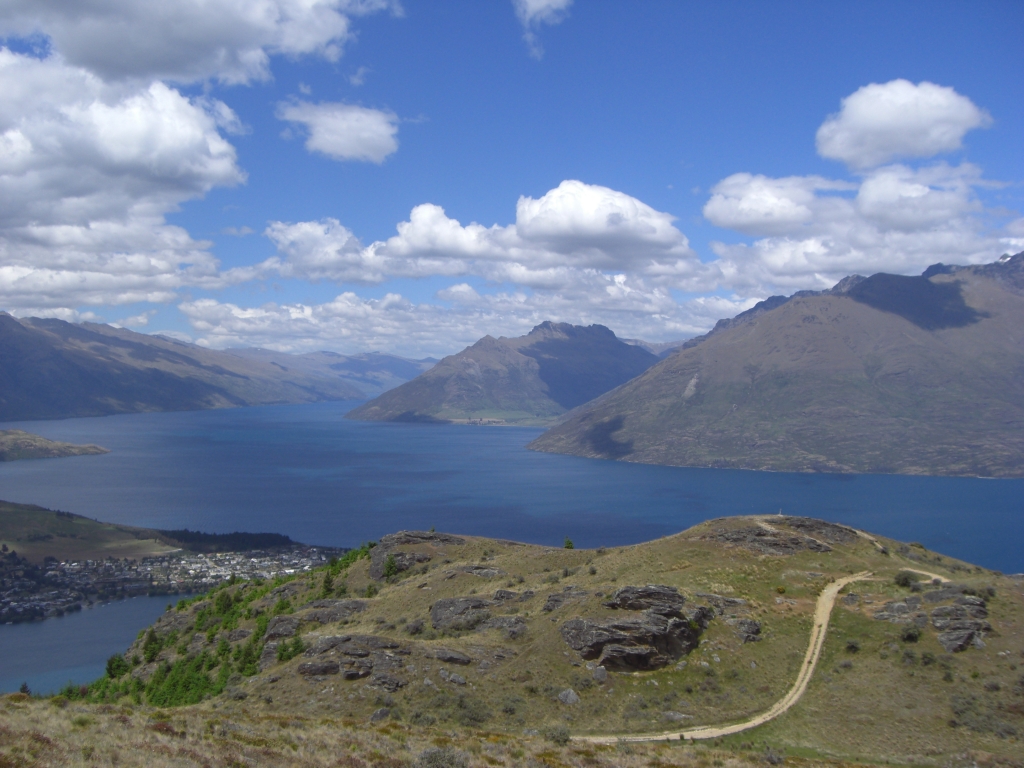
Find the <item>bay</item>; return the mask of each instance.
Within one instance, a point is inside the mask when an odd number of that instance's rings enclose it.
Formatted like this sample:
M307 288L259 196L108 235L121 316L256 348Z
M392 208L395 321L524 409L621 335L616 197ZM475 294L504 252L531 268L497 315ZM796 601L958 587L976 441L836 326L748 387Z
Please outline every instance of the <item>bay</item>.
M0 463L0 499L38 504L108 521L164 529L188 527L213 532L272 531L312 544L350 547L400 529L436 529L555 545L568 536L581 548L630 544L677 532L706 519L730 515L784 512L840 522L902 540L917 541L934 550L1004 572L1024 571L1024 481L882 475L795 474L648 466L532 452L524 448L540 429L355 422L342 418L355 402L188 412L139 414L4 425L75 443L97 443L112 450L108 455Z
M139 631L150 624L164 612L169 601L173 602L187 595L162 596L156 597L139 597L98 605L44 621L0 626L0 693L18 691L22 683L27 683L33 693L46 694L55 693L70 682L79 685L94 681L105 674L105 662L112 654L124 652L136 638Z

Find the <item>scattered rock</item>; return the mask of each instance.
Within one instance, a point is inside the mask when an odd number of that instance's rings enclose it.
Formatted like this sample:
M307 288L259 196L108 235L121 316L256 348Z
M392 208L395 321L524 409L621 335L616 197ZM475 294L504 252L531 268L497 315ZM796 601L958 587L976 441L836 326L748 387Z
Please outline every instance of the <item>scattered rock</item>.
M226 694L229 699L239 701L248 698L248 693L237 688L233 687L227 689Z
M370 718L371 723L381 722L389 717L391 713L389 708L383 707L373 712Z
M252 634L250 629L234 629L228 633L226 637L229 642L237 642L246 639Z
M967 585L947 583L936 589L929 590L924 593L924 601L931 603L937 603L955 599L963 594L967 587Z
M491 617L490 607L494 604L486 599L474 597L459 597L457 598L445 598L437 601L431 608L431 624L436 629L471 630Z
M519 597L519 593L505 589L497 589L492 598L495 602L501 602L513 600Z
M338 600L323 599L314 601L303 607L312 609L303 618L323 624L333 623L349 618L355 613L363 611L368 607L365 601L352 599Z
M457 572L485 578L492 578L506 573L497 568L480 565L469 565L467 566L462 566L456 569Z
M264 671L277 663L277 653L278 643L274 642L266 642L259 660L259 667L260 671Z
M277 616L270 620L265 636L266 641L273 641L294 636L299 626L299 620L291 616Z
M374 673L370 679L370 686L380 688L390 693L394 693L402 687L407 686L407 681L384 673Z
M581 598L586 596L587 592L579 589L574 586L563 587L563 591L559 593L553 593L548 596L544 606L542 607L542 611L549 612L556 610L569 601Z
M663 616L681 618L681 612L686 599L676 588L662 585L649 585L645 586L625 586L620 588L612 595L611 599L602 603L606 608L632 610L636 611L647 610Z
M733 598L710 593L696 593L695 597L703 600L711 605L719 616L723 615L730 609L744 608L748 602L739 598Z
M576 692L572 689L568 688L559 693L558 699L562 704L569 705L574 705L580 703L580 698Z
M525 602L534 597L536 593L532 590L526 590L520 595L519 600L521 602Z
M734 625L738 636L744 643L760 641L762 628L760 622L747 618L735 620Z
M603 666L598 666L593 669L593 679L599 683L603 683L607 681L608 677L607 669Z
M458 651L442 648L437 648L434 653L434 658L444 662L463 665L469 665L472 661L471 657Z
M334 675L339 673L340 669L339 663L335 661L312 661L301 663L298 667L298 674L305 676L315 676Z
M449 682L458 685L466 685L466 679L462 676L456 673L451 673L448 678Z
M497 616L487 620L480 625L481 629L493 628L502 630L508 639L517 639L523 636L526 632L527 626L524 620L518 616Z
M984 643L981 632L974 630L954 630L939 633L937 637L939 642L947 652L952 653L961 652L966 650L973 645L979 648L984 647Z
M857 540L858 536L855 530L842 525L835 524L812 518L789 516L772 517L772 526L781 524L812 537L826 541L832 544L848 544Z

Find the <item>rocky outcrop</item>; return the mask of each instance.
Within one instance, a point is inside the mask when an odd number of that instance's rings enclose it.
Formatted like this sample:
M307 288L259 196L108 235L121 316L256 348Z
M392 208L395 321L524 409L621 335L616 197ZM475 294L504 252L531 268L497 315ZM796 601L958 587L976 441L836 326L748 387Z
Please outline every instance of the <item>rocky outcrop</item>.
M404 572L418 564L430 561L432 555L422 552L411 552L397 551L397 547L405 545L460 545L466 543L464 538L448 534L424 531L402 531L383 536L377 546L371 549L370 576L376 580L383 580L385 565L389 556L393 557L398 572Z
M714 608L716 614L722 616L731 611L747 607L747 601L739 598L733 598L711 593L701 593L699 592L695 594L695 598L705 601Z
M559 608L567 602L580 599L586 596L589 593L574 586L568 586L563 588L562 592L549 594L542 609L545 612L551 612Z
M392 692L406 683L394 677L393 673L404 666L401 656L410 653L401 644L388 638L371 635L344 635L340 636L321 636L303 654L309 661L302 662L298 668L299 674L310 676L329 674L340 674L344 679L351 680L374 676L369 683ZM335 672L327 671L333 668Z
M525 635L527 628L525 621L520 616L497 616L486 620L479 625L479 629L498 629L502 631L508 639L517 639Z
M931 613L932 626L939 631L938 640L947 652L961 652L972 646L977 647L984 647L984 634L991 631L991 625L985 620L988 616L987 608L981 598L963 595L957 599L955 604L936 607Z
M760 641L762 628L760 622L747 618L743 618L728 621L735 629L737 635L744 643Z
M437 648L434 653L434 657L440 661L455 664L464 665L468 665L473 662L471 657L463 653L449 649L443 648Z
M595 660L606 669L624 671L657 669L667 665L697 647L702 633L713 616L710 608L698 607L685 618L674 618L647 611L635 619L600 621L577 618L564 623L561 629L562 637L570 647L579 652L584 659Z
M487 599L471 597L446 598L436 601L431 608L431 622L434 629L464 631L473 629L492 617L490 608L495 604Z
M927 614L920 610L922 602L921 596L911 595L904 600L887 602L882 608L874 613L873 617L877 620L888 621L894 623L913 623L920 628L926 626L928 621Z
M291 616L277 616L270 620L265 636L265 641L273 641L294 636L299 626L299 619Z
M303 607L312 609L304 615L305 620L315 621L321 624L329 624L350 618L353 614L366 610L366 601L351 599L338 600L324 599L314 601Z
M825 543L809 536L795 535L784 531L758 526L743 526L734 528L717 528L699 538L719 542L741 547L760 554L777 555L791 555L803 550L809 550L817 552L829 552L833 548Z
M660 585L649 585L645 586L626 586L618 589L609 600L602 603L607 608L638 611L646 610L667 617L682 618L682 610L686 600L685 596L679 594L677 589L673 587Z

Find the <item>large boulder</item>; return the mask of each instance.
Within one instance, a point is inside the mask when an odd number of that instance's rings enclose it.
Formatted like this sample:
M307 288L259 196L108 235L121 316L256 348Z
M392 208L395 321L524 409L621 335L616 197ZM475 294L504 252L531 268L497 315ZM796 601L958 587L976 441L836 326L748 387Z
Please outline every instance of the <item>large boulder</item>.
M495 604L485 598L471 597L444 598L437 601L431 608L431 622L434 629L463 631L473 629L491 617L490 608Z
M618 589L609 600L602 603L607 608L640 611L647 610L663 616L682 618L682 609L687 599L674 587L659 585L649 585L645 586L625 586Z
M313 664L329 665L333 663L344 679L349 680L364 678L374 674L385 675L391 670L402 668L403 662L398 656L409 652L401 644L388 638L372 635L344 635L340 636L320 636L303 654L312 661L300 664L298 673L315 675L326 674L322 672L304 672L303 670L320 669Z
M561 633L566 643L588 660L597 659L599 664L607 669L624 671L657 669L666 666L697 647L702 633L713 616L710 608L698 607L686 618L667 617L650 611L644 612L637 619L599 621L577 618L562 624Z
M273 641L294 636L299 626L299 619L292 616L277 616L270 620L265 636L265 641Z

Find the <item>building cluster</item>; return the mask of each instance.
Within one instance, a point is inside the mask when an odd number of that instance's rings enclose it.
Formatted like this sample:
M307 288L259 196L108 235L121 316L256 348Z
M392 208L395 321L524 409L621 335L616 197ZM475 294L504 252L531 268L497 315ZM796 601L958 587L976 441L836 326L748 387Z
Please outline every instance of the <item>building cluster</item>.
M43 566L37 566L12 553L0 556L0 623L14 623L58 616L80 609L86 604L142 595L172 595L204 592L231 578L242 580L266 579L309 571L327 563L330 558L345 553L343 549L297 545L287 548L203 554L181 552L134 560L123 559L89 560L63 563L49 558Z

